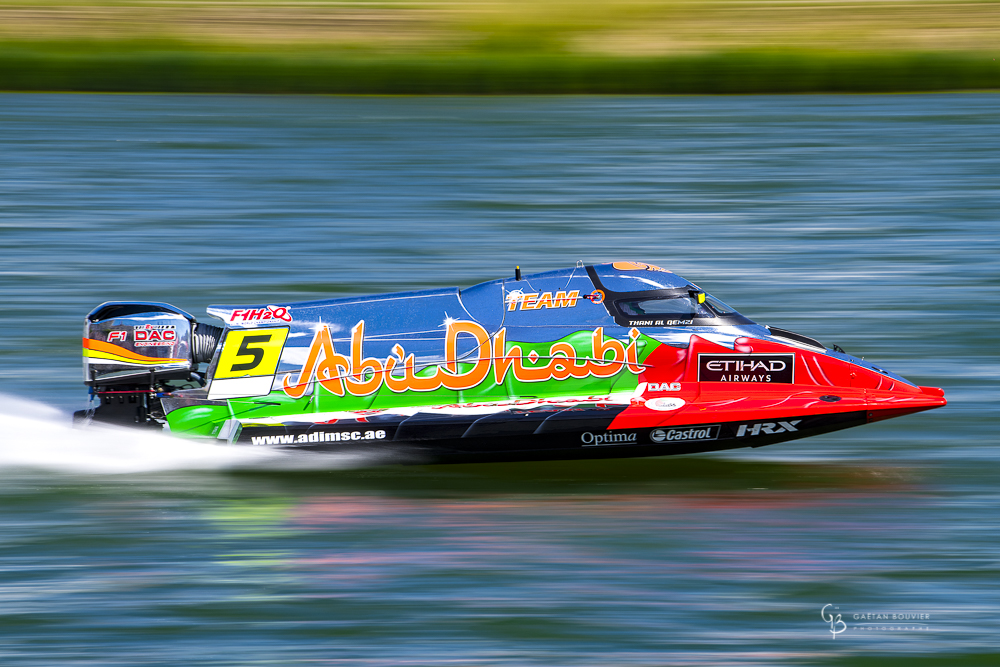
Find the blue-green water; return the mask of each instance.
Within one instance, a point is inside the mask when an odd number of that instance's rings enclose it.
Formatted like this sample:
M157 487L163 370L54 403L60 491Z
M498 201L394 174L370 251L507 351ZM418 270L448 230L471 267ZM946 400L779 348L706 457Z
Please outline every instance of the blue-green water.
M854 97L382 99L41 95L0 95L0 517L0 665L91 665L551 665L998 664L1000 660L1000 453L997 449L1000 293L1000 97L984 95ZM723 455L626 461L393 468L351 459L300 459L141 434L70 431L65 413L84 404L78 345L85 312L105 299L163 300L202 316L208 303L261 303L477 282L571 264L632 258L666 266L717 294L752 318L838 344L922 384L945 387L949 407L808 440ZM825 604L844 624L820 618Z

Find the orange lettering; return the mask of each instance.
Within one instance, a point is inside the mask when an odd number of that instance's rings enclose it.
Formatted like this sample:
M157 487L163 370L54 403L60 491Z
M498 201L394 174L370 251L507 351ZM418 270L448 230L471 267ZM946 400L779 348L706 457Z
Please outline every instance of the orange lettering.
M334 349L331 342L331 348L326 354L325 359L317 366L316 377L322 386L336 395L343 396L345 392L343 377L350 374L350 361L346 356L334 353Z
M363 358L364 320L358 322L352 330L351 353L352 369L346 381L348 391L353 395L363 396L376 392L382 382L383 367L380 361L374 358ZM365 377L369 369L373 372L367 380Z
M362 396L375 393L384 381L390 391L398 393L409 391L428 392L443 387L455 391L463 391L479 385L490 375L491 367L496 385L502 385L510 369L516 381L530 383L592 376L605 378L613 376L627 367L630 372L639 374L645 369L638 359L639 330L630 329L628 347L615 338L605 338L602 326L592 332L592 354L589 359L579 357L574 347L565 341L549 345L548 357L524 355L522 345L514 345L506 351L506 328L500 329L491 343L489 333L479 323L468 321L450 321L446 334L444 363L427 365L425 375L417 374L415 353L407 354L399 343L385 360L364 357L364 321L360 321L352 330L350 358L336 352L329 327L324 325L317 330L311 343L306 361L294 380L292 372L285 374L282 380L283 391L292 398L302 398L312 382L318 381L325 389L338 396L348 394ZM460 335L471 335L475 340L475 358L469 355L470 370L460 373L458 341ZM551 293L544 293L537 306L531 294L532 310L551 300ZM577 299L579 293L573 292L569 296L559 295L556 300ZM393 374L402 366L402 375Z
M592 339L593 359L588 363L588 368L591 374L597 377L611 377L621 370L621 365L625 358L625 352L624 345L616 339L610 338L605 341L603 333L603 327L598 327L593 331ZM613 359L607 360L605 354L609 351L613 352Z
M403 377L399 378L393 375L392 372L396 365L402 361L405 357L405 350L397 343L391 352L398 357L400 361L398 363L396 357L390 355L385 362L385 370L384 375L386 384L390 391L398 393L405 392L408 388L405 372Z
M308 353L307 359L300 372L295 384L290 384L291 374L286 374L282 381L283 390L289 396L296 399L303 396L315 376L316 367L319 361L329 359L335 355L330 332L328 326L322 326L315 334ZM328 377L327 382L332 382L332 378L329 378L329 368L326 373ZM341 384L339 395L343 395L343 388Z
M549 366L552 377L557 380L564 380L570 377L576 377L577 366L575 366L576 352L572 346L565 342L557 342L550 347L550 354L552 358ZM582 368L584 373L583 377L586 377L586 362ZM570 363L571 359L574 363Z
M575 307L576 303L579 298L579 290L574 290L568 293L561 291L557 292L553 301L553 308Z
M477 385L485 379L489 373L492 360L490 353L490 342L488 332L480 325L474 322L451 322L448 326L445 349L446 368L450 373L442 373L442 382L446 388L454 390L464 390L469 389ZM457 340L459 335L464 333L474 336L478 344L477 360L473 369L463 374L458 374L457 355Z
M522 350L520 346L514 346L509 352L505 352L506 334L506 328L501 328L494 337L494 377L497 385L502 385L507 372L514 360L522 354Z
M632 328L629 333L631 340L626 350L626 357L628 368L632 373L639 374L645 370L644 367L639 365L638 358L638 353L637 346L640 333L636 328Z
M442 375L440 367L434 367L434 373L428 376L421 377L417 375L415 367L416 363L415 356L412 352L404 361L406 382L409 390L418 391L433 391L441 387L441 382L440 375Z
M521 354L514 357L513 370L516 379L522 382L539 382L551 379L551 375L548 364L537 366L533 365L529 366L524 365L525 356ZM514 349L521 351L519 347ZM529 356L529 363L532 363Z

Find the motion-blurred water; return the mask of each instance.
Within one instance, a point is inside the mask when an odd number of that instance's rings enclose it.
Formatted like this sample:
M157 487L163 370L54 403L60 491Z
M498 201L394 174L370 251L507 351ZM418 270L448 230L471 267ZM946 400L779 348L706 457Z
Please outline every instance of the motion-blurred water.
M0 95L0 522L0 665L419 665L998 664L998 551L997 351L1000 293L1000 99L995 95L858 97L382 99L38 95ZM343 458L305 459L129 432L73 432L65 415L83 404L78 342L85 313L105 299L163 300L202 316L208 303L256 303L451 285L572 265L577 260L638 259L665 265L723 298L752 318L839 344L917 382L944 387L951 404L944 409L807 440L726 455L626 461L396 468Z

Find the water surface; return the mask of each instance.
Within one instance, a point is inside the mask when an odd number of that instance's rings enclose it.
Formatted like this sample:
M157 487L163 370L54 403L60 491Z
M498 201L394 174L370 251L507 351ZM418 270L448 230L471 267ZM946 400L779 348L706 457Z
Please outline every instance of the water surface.
M0 662L11 665L605 665L814 664L990 664L998 660L997 342L1000 295L1000 105L995 95L630 98L338 98L166 96L0 95L0 298L6 321L0 340ZM202 317L208 303L258 303L456 285L572 264L634 258L672 268L756 319L840 345L920 383L944 387L951 404L944 409L787 444L723 455L627 461L394 468L351 459L292 459L255 450L185 443L150 434L73 432L65 426L65 412L83 406L79 344L83 315L104 300L163 300ZM820 614L825 604L836 606L847 630L834 636Z

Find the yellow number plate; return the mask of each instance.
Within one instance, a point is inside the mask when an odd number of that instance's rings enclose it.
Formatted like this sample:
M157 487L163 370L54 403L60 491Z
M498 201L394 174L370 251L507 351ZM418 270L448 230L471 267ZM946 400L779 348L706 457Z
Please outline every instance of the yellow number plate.
M237 329L228 331L214 376L216 379L243 377L272 376L276 373L283 347L289 332L287 327L275 328Z

